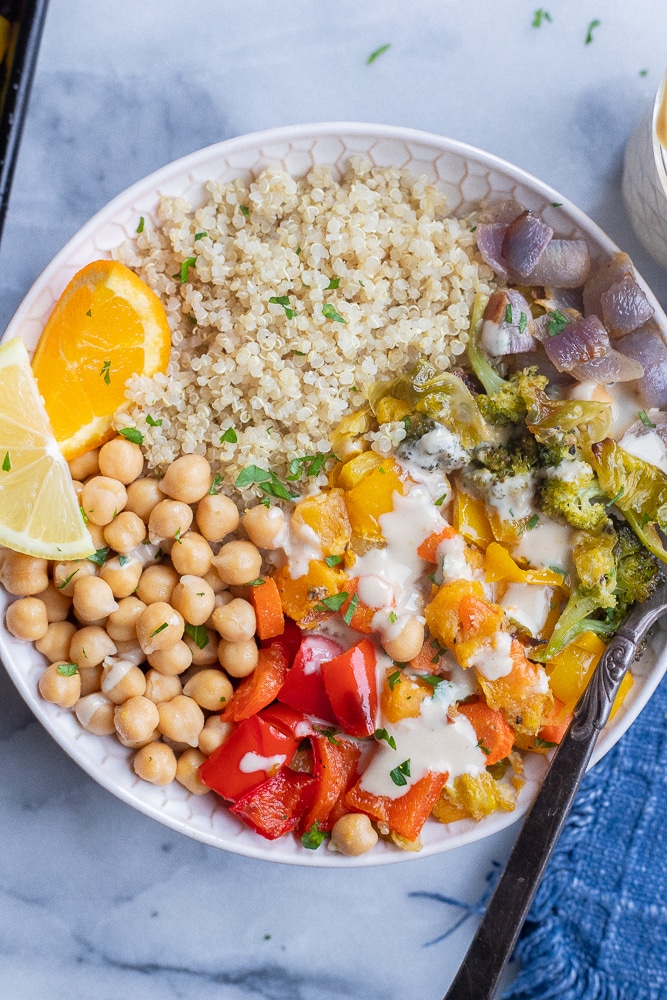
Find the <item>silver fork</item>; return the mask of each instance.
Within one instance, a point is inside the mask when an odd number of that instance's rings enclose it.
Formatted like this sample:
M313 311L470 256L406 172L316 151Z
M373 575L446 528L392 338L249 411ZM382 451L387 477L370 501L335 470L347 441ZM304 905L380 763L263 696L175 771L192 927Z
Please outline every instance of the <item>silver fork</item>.
M532 806L524 822L484 916L444 1000L492 1000L503 970L510 956L538 886L568 815L599 735L607 721L620 685L648 630L667 609L667 583L662 583L648 601L634 606L608 644L591 680L576 707L568 731L555 753Z

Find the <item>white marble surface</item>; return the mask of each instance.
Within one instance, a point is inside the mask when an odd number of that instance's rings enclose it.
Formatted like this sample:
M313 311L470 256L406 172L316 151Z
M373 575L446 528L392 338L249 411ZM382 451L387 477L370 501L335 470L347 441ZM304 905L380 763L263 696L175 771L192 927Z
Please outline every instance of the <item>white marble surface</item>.
M550 183L592 216L631 256L662 302L667 306L667 274L651 261L631 232L620 194L622 155L628 136L654 93L667 62L667 10L663 0L557 0L545 6L553 20L533 29L534 0L480 0L464 5L451 0L286 0L190 0L51 1L0 257L0 330L46 263L84 221L124 187L171 159L223 138L283 124L324 120L376 121L417 127L467 141L509 159ZM512 830L448 855L383 868L323 871L277 866L228 855L186 839L138 814L94 784L40 728L0 669L0 996L16 1000L94 998L268 1000L429 1000L441 997L475 926L473 910L513 839ZM463 907L411 894L430 891L460 901ZM392 47L369 67L366 56L387 41ZM591 20L601 20L590 46L583 43ZM429 944L466 917L460 927L439 943Z

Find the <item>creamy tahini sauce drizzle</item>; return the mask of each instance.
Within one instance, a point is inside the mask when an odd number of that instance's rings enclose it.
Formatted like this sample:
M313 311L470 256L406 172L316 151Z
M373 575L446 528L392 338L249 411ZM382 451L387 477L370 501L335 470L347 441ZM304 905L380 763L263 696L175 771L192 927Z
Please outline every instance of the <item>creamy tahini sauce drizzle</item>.
M570 573L574 570L572 555L574 531L571 527L557 523L540 513L538 524L531 530L526 530L512 550L513 558L524 559L531 567L538 568L552 567Z
M286 755L277 754L273 756L269 757L262 756L252 751L245 754L241 759L239 763L239 770L244 773L253 773L259 771L263 771L267 773L277 771L286 761Z
M492 681L508 675L512 670L514 665L510 653L512 638L510 633L499 631L483 644L479 649L469 660L469 665L473 667L487 680Z

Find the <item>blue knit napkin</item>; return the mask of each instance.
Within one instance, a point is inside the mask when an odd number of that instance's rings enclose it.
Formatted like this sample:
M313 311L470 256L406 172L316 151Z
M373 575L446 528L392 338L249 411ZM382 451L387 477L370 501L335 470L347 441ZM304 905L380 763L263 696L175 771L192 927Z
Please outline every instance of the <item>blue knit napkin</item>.
M586 776L524 927L515 953L522 970L503 1000L667 1000L667 680L664 680L638 719L610 753Z

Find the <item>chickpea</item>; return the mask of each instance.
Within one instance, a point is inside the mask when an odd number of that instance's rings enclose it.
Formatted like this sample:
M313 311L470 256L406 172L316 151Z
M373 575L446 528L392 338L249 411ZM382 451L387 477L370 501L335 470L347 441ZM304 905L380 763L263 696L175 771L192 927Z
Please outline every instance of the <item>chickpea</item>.
M82 727L87 731L100 736L110 735L115 732L114 719L114 704L99 691L82 697L75 706L75 714Z
M256 546L250 542L240 540L226 543L221 548L218 555L213 558L213 563L222 581L230 585L242 586L259 577L262 563L262 558Z
M99 471L99 449L94 449L83 454L69 461L69 469L73 479L84 481L90 477L96 475Z
M148 655L148 663L158 672L165 675L179 675L189 668L192 662L192 653L186 641L180 641L168 648L155 650Z
M202 752L196 748L191 748L186 750L179 756L177 765L176 776L176 780L186 788L194 795L200 795L207 794L210 790L201 779L199 772L199 768L206 758Z
M138 515L144 523L148 523L151 512L158 503L165 499L164 495L159 485L159 479L152 477L145 477L131 482L127 487L127 503L125 509Z
M196 532L189 531L173 544L170 555L174 567L179 574L186 574L198 576L202 576L211 568L213 557L213 552L207 540Z
M125 641L116 640L117 654L118 658L128 660L135 665L139 666L145 662L146 656L136 639Z
M191 454L183 456L177 459L168 467L160 485L163 492L173 499L188 504L195 503L204 497L208 492L211 480L211 470L209 462L203 456Z
M124 485L115 479L104 476L96 476L86 482L82 494L82 506L88 521L98 525L105 526L111 522L125 507L127 500L127 495Z
M248 509L243 516L242 524L251 542L261 549L269 549L274 548L277 537L284 527L285 518L281 509L277 507L267 507L262 504Z
M5 554L0 569L0 582L11 595L21 597L38 595L47 588L49 582L47 572L47 560L26 555L9 549Z
M200 647L190 636L186 634L183 641L190 651L192 659L191 662L193 666L207 666L218 663L218 635L211 629L207 628L206 633L207 642Z
M226 592L226 585L220 578L213 564L206 574L203 575L203 579L210 585L216 595L222 594Z
M329 849L350 856L358 856L372 849L378 841L378 835L367 815L359 813L346 813L337 820L332 829Z
M5 619L6 628L12 635L21 640L34 641L42 639L46 635L48 628L48 621L46 605L37 597L24 597L18 599L8 606Z
M55 589L62 595L69 598L73 596L75 584L82 578L86 576L95 576L97 571L97 566L88 559L69 562L63 562L54 564L53 569L53 581Z
M106 630L111 639L117 642L122 641L136 641L136 622L147 605L137 597L130 596L119 600L118 609L109 615L106 626Z
M240 521L238 509L235 503L228 497L222 494L206 494L198 503L195 518L200 532L208 541L221 541L224 537L237 529Z
M73 606L77 618L85 624L93 624L119 609L110 586L105 581L95 576L84 576L75 582L73 596Z
M198 747L205 756L210 756L218 747L222 745L231 734L234 728L234 724L230 722L222 721L219 715L213 715L208 718L199 736Z
M220 664L227 673L233 677L240 678L248 676L257 667L258 657L258 649L253 639L244 641L234 642L220 641L218 648L218 659Z
M113 596L117 599L129 597L136 590L143 571L143 563L137 558L126 554L108 559L100 569L99 578L105 581L111 589Z
M132 750L138 750L152 743L160 740L160 733L156 728L150 735L150 736L142 740L127 740L116 731L116 737L119 743L125 747Z
M141 669L130 661L117 659L105 664L101 687L102 692L115 704L120 704L132 697L144 694L146 686L145 676Z
M176 776L177 770L177 763L176 756L171 748L161 742L153 741L138 750L134 758L133 765L134 771L140 778L158 786L164 786L170 784Z
M74 489L75 494L80 506L81 502L81 497L83 489L83 483L77 480L73 480L72 485Z
M220 670L212 668L200 670L189 679L182 690L185 695L192 698L201 708L211 711L222 711L232 698L233 688L227 676Z
M101 447L98 458L100 471L103 476L112 478L127 486L142 474L144 461L141 449L138 445L120 436L109 441Z
M170 602L173 591L179 579L178 573L170 566L166 564L155 564L146 567L141 576L137 588L137 596L147 605L158 602Z
M179 695L169 701L158 706L159 716L159 730L166 737L178 743L184 743L195 748L198 744L199 735L204 725L204 716L202 710L193 699L183 695Z
M91 625L83 627L75 632L70 643L69 652L70 659L81 668L90 668L102 663L106 657L113 655L118 651L116 645L103 628Z
M172 646L182 638L184 631L184 621L181 615L170 605L165 602L157 602L147 606L137 621L137 638L141 647L147 655L159 649L166 649Z
M387 655L397 662L407 662L417 656L421 650L424 642L424 626L416 616L408 616L396 636L391 633L382 636L381 644Z
M116 707L114 711L114 724L117 734L126 741L132 743L141 742L151 737L159 721L159 712L155 703L144 696L134 696Z
M102 549L106 547L106 543L104 537L104 526L94 524L89 521L87 527L96 550Z
M80 698L93 693L101 692L101 686L104 670L101 664L94 667L86 668L79 668L79 674L81 681L81 685Z
M151 543L156 544L165 539L181 537L187 532L193 522L193 513L191 508L186 504L177 500L167 499L159 502L151 511L148 522L148 533Z
M50 662L64 660L68 657L72 637L77 630L75 625L68 621L58 621L50 623L44 636L35 642L35 646L38 651L47 657Z
M155 669L150 669L146 675L146 684L145 697L157 704L168 701L177 696L183 693L183 687L179 677L175 675L169 675L162 673Z
M43 699L64 708L70 708L74 706L80 697L81 681L76 665L64 662L54 662L47 667L40 676L38 684L39 692Z
M144 540L146 533L146 528L144 523L138 515L130 511L124 510L113 521L105 526L104 531L105 543L120 554L128 554Z
M249 602L239 598L233 598L230 602L214 610L212 616L213 625L225 641L234 643L249 640L254 637L256 629L256 615L253 607Z
M39 599L45 603L49 623L64 621L68 616L71 605L71 599L58 590L51 581L47 588L39 594Z
M215 595L212 589L200 576L192 575L184 575L174 589L171 596L171 603L187 622L195 626L204 624L209 618L215 605Z

